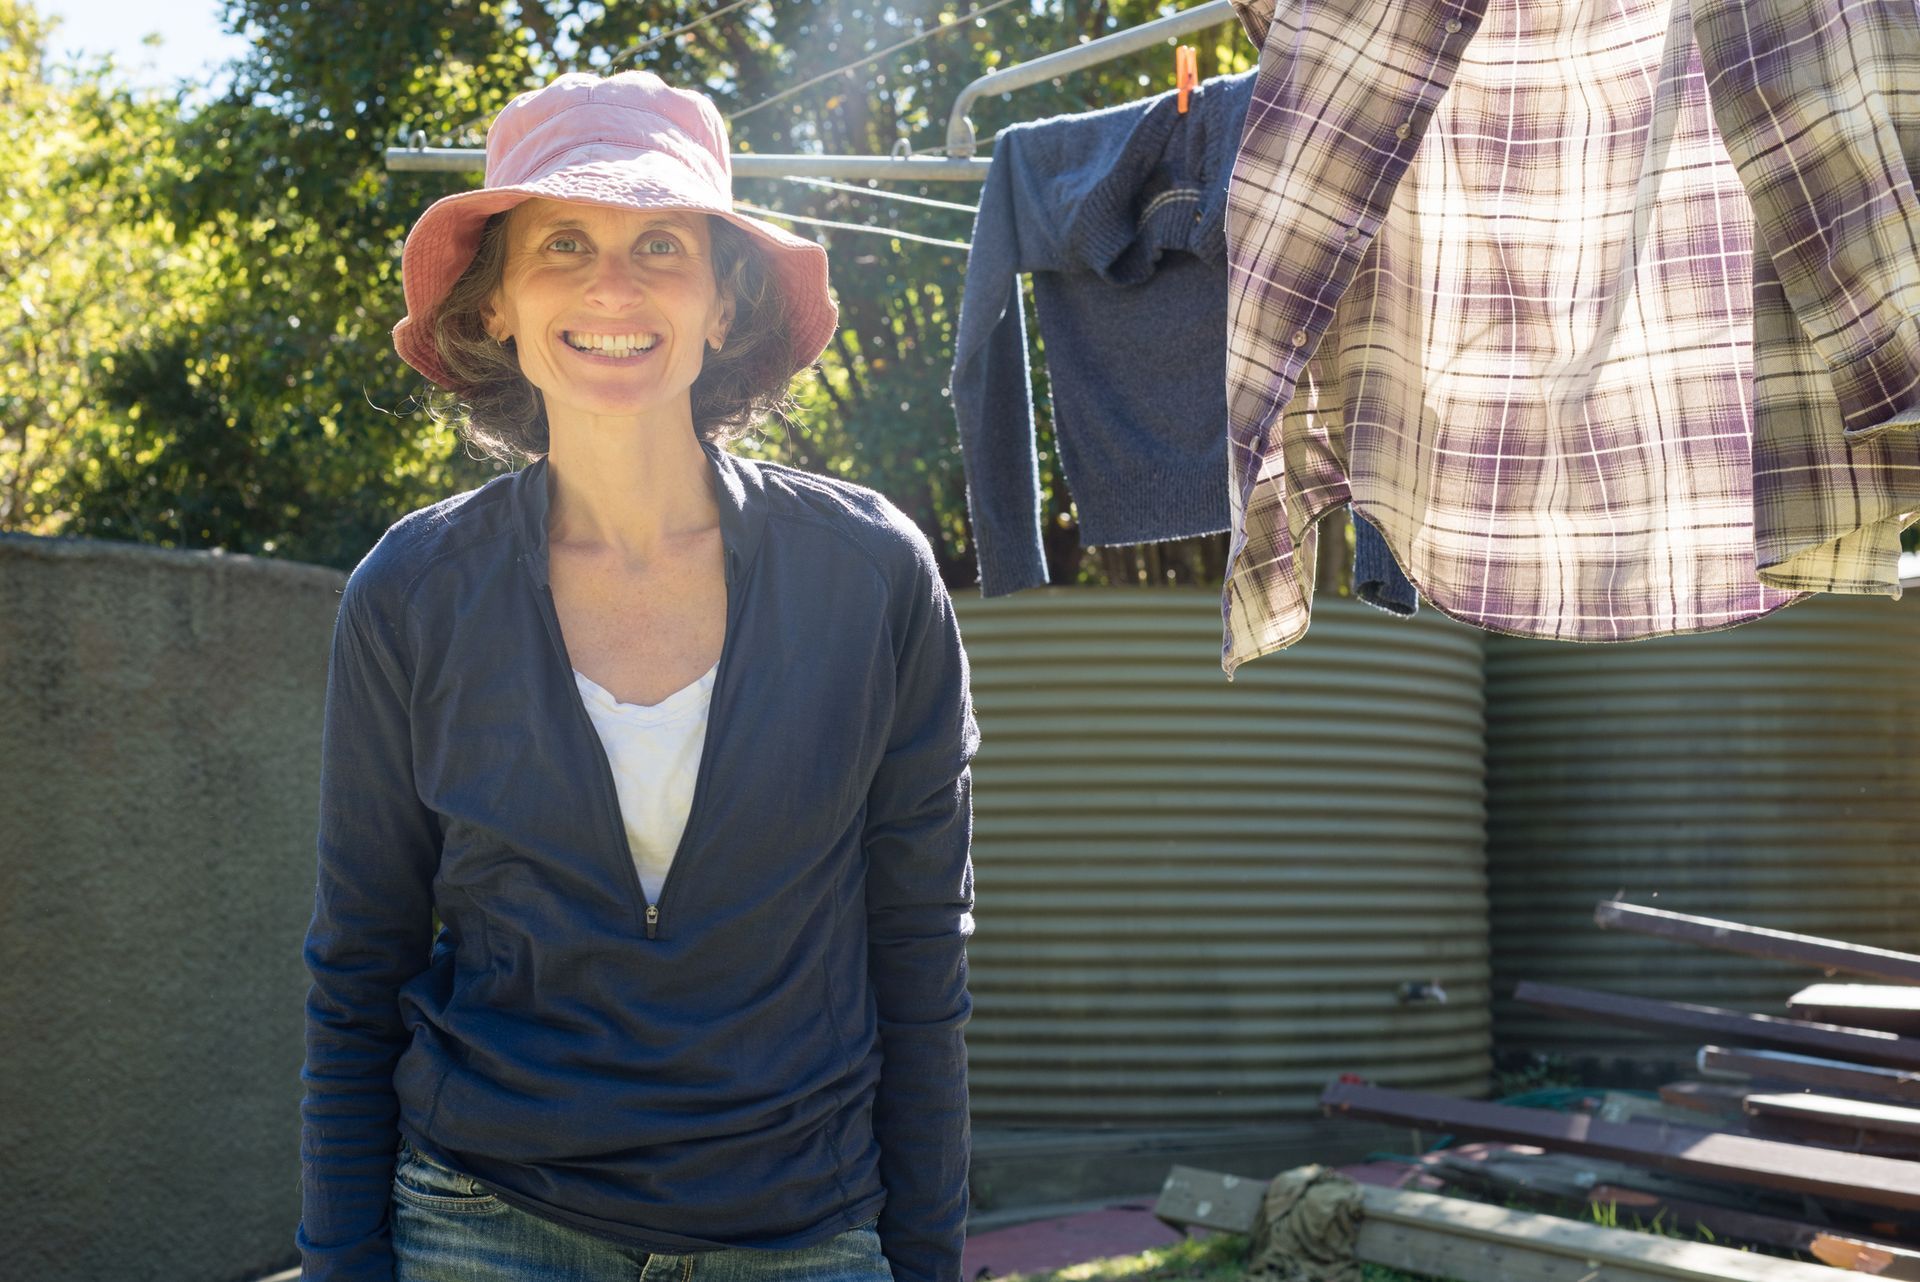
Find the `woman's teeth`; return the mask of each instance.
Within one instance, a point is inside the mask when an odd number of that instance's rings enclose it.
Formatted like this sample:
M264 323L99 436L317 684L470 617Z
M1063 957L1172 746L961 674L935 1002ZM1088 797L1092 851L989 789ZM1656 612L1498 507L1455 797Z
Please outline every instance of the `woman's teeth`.
M651 349L657 342L657 335L647 334L588 334L571 332L564 335L565 341L577 350L620 357Z

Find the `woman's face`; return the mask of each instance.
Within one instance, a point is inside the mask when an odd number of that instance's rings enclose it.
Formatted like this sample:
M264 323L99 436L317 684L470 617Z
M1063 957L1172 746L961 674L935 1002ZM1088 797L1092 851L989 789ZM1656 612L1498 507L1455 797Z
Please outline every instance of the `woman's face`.
M731 319L731 302L717 291L707 214L674 210L630 210L533 198L515 207L506 221L507 257L487 318L487 330L496 340L514 339L521 372L543 393L550 424L609 417L636 420L678 415L691 423L690 390L700 372L708 343L720 346Z

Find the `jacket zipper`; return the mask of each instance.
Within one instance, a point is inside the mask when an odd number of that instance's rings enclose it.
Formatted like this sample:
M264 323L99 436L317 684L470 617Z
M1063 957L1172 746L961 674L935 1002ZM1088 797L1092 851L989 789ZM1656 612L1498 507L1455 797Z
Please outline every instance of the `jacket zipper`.
M582 725L599 762L603 807L610 805L614 821L613 825L633 894L645 911L645 933L648 938L654 938L657 925L657 909L647 900L627 837L609 756L582 700L567 651L550 586L542 584L540 590L543 617L553 646L565 669L567 684L578 723Z
M635 899L644 909L644 934L649 941L657 939L661 909L675 870L680 866L690 832L705 790L712 752L714 718L711 705L687 821L657 901L650 901L640 880L626 832L610 759L579 693L549 585L541 585L545 622L554 648L565 667L573 706L593 745L600 765L602 801L611 808L616 836ZM735 589L735 555L731 547L722 550L727 592L727 615L720 657L716 666L713 696L718 697L734 632L738 594Z
M645 916L647 939L654 939L661 919L661 912L673 885L675 874L683 865L688 839L701 812L701 805L710 787L708 780L716 735L715 728L719 721L715 713L721 692L725 688L726 664L733 647L741 594L737 587L736 555L732 547L723 547L723 562L727 601L721 653L716 663L714 685L709 703L707 731L704 736L686 823L656 901L648 904Z

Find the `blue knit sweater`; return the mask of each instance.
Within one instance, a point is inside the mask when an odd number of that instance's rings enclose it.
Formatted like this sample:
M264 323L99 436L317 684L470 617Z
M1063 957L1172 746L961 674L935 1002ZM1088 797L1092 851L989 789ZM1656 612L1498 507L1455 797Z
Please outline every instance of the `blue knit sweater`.
M1251 73L1205 82L1182 117L1172 92L1117 107L1010 127L998 136L976 219L959 323L952 387L984 594L995 596L1048 582L1039 533L1040 498L1025 330L1017 274L1031 271L1052 389L1054 427L1085 544L1097 545L1166 540L1222 530L1228 526L1225 449L1225 192L1254 78Z
M1084 543L1095 546L1160 541L1217 532L1229 527L1225 389L1227 188L1253 86L1252 72L1206 81L1181 115L1173 92L1116 107L1013 126L999 134L976 218L959 324L952 388L984 596L998 596L1049 582L1040 537L1040 491L1019 273L1030 272L1051 385L1054 430ZM1374 530L1357 526L1370 565L1379 565ZM1369 590L1369 599L1413 600L1390 585Z

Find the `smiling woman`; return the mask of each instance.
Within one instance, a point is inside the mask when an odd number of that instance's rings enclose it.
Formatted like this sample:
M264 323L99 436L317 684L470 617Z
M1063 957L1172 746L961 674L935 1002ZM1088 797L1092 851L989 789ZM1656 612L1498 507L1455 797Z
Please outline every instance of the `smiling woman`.
M526 216L517 212L545 205L583 213L587 208L536 199L486 218L474 257L433 315L432 341L453 389L429 396L429 410L489 455L510 463L547 452L549 427L542 390L522 371L516 339L508 328L504 344L488 327L507 270L513 241L508 221ZM768 417L781 415L790 405L789 320L784 296L752 238L725 219L675 212L680 236L704 236L716 294L731 302L732 316L721 343L707 354L690 389L690 408L695 429L702 438L719 443L734 439ZM643 247L648 254L673 253L664 244ZM583 253L592 246L575 244L558 251ZM652 228L644 218L638 225L641 233Z
M707 98L631 71L605 79L576 73L513 100L488 130L486 184L431 205L406 239L397 351L441 392L469 440L525 467L398 520L348 577L335 627L322 752L316 908L309 932L301 1244L307 1282L623 1282L641 1276L701 1282L958 1282L968 1160L965 943L971 930L970 763L978 740L958 628L926 537L883 496L839 480L733 456L721 443L768 412L831 338L836 319L822 248L734 210L725 124Z

